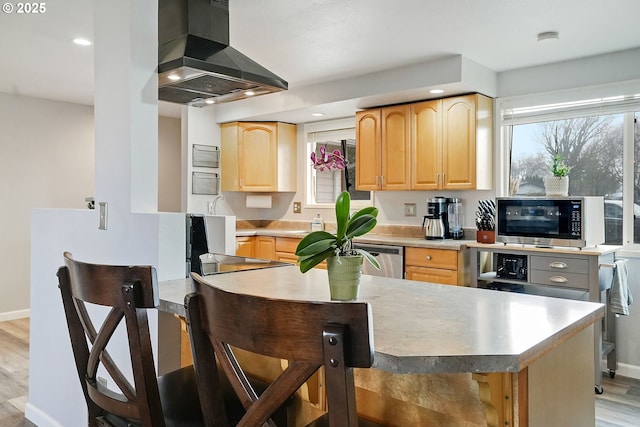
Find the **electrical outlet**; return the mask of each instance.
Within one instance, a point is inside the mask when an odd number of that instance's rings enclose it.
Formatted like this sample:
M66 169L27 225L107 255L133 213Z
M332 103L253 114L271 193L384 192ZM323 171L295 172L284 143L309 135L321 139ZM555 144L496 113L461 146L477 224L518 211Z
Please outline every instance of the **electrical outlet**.
M415 217L416 215L416 204L414 203L405 203L404 206L404 216L407 217Z
M293 202L293 213L301 213L301 202Z

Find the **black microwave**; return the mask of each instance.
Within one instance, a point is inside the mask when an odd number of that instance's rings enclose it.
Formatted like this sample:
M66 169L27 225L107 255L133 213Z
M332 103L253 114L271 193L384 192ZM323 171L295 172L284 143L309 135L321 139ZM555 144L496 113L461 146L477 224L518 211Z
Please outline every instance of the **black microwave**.
M604 243L604 202L603 197L591 196L587 197L519 197L497 198L496 202L496 241L507 243L527 244L541 246L589 247Z

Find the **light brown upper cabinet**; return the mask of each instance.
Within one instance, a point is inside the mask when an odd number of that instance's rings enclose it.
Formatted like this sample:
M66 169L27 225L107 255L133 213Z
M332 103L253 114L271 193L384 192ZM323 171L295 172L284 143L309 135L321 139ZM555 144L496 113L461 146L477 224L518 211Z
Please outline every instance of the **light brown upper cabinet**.
M277 122L235 122L221 124L221 191L263 192L296 191L297 160L296 155L296 125Z
M410 190L411 151L411 118L409 105L393 106L356 112L356 189L365 191L386 190Z
M491 98L478 94L469 95L415 103L411 105L412 131L412 156L411 190L448 190L491 189L493 184L492 153L493 102Z

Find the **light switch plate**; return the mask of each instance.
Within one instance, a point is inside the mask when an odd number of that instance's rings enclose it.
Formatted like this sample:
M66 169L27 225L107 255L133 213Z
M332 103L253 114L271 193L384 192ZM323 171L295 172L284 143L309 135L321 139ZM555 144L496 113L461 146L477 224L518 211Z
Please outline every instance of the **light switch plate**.
M100 202L98 203L99 207L99 227L97 227L101 230L106 230L107 228L107 202Z
M293 213L301 213L301 202L293 202Z
M416 204L414 203L405 203L404 206L404 216L407 217L415 217L416 215Z

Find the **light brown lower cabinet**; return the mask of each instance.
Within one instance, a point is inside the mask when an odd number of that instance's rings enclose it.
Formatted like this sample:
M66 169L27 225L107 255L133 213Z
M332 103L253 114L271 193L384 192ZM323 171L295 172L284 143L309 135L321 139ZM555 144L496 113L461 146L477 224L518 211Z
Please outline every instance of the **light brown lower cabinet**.
M258 258L270 260L276 260L275 238L271 236L260 236L255 236L254 247L254 257Z
M297 257L295 254L297 246L301 240L300 238L280 237L275 237L275 261L287 262L295 264L297 263ZM326 261L322 261L316 268L326 269Z
M414 280L426 282L463 286L469 284L467 250L461 250L409 247L405 247L405 278L408 280Z
M254 257L254 248L255 236L237 236L236 239L236 256L250 257Z

